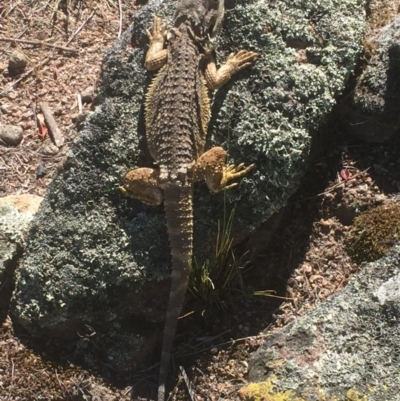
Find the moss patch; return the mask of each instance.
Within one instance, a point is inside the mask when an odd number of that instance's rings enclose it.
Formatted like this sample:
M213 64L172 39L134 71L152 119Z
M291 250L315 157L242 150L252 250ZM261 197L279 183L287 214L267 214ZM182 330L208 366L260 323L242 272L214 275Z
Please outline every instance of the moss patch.
M350 232L348 240L348 251L352 258L358 263L373 261L381 257L389 251L400 238L400 203L388 203L367 211L363 213L355 219L353 228Z

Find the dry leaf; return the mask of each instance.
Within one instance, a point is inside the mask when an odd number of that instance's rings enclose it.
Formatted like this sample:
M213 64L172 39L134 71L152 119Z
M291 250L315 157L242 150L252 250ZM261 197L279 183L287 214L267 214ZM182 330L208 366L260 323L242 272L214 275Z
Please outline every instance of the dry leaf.
M38 127L38 135L42 138L46 137L46 136L48 133L48 129L45 123L45 120L43 114L38 113L37 115Z

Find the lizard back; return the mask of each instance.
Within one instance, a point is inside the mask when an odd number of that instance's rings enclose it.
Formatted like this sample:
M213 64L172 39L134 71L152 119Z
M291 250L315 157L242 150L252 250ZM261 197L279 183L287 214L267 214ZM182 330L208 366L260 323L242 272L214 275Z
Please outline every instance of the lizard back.
M208 91L199 67L203 56L201 49L195 44L190 36L190 26L185 23L178 28L173 28L170 32L171 37L168 46L168 60L165 66L158 72L149 89L146 99L146 127L148 147L151 155L160 166L160 180L170 183L180 182L186 178L188 170L203 152L205 143L207 128L210 117L210 105Z

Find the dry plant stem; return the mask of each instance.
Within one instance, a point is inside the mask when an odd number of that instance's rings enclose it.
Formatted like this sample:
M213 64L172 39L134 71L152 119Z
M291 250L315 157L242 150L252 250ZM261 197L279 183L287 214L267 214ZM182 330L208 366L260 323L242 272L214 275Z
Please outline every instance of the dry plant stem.
M78 92L77 97L78 110L79 114L82 114L83 110L81 95Z
M77 54L80 52L76 49L53 44L47 43L43 41L37 41L21 39L0 37L0 41L9 42L14 42L33 45L40 46L52 47L53 48L70 52Z
M93 10L89 16L77 30L75 31L66 44L67 45L69 45L74 38L81 30L84 26L93 16L95 12L95 10Z
M325 191L317 195L317 196L321 196L325 195L330 192L331 192L338 187L339 187L342 185L347 185L345 184L352 181L356 178L361 175L368 171L370 168L369 166L368 168L355 174L348 179L349 180L344 180L337 183L333 185Z
M46 64L50 61L50 58L46 58L35 67L31 69L26 72L19 78L15 81L10 84L1 92L0 93L0 97L4 96L5 95L17 84L23 80L27 77L33 72L39 68Z
M120 38L122 31L122 7L121 0L118 0L119 10L119 27L118 38Z
M191 401L195 401L197 398L185 370L184 370L183 366L179 366L182 376L187 387L187 390L190 397Z
M15 43L16 39L20 39L26 32L28 29L29 28L25 28L23 32L18 35L18 38L17 38L13 40ZM0 55L4 53L10 46L11 45L7 45L7 46L3 48L0 52Z
M55 120L47 103L40 103L40 107L44 116L46 122L48 126L49 130L52 135L52 138L56 146L61 147L64 143L64 139L59 129Z

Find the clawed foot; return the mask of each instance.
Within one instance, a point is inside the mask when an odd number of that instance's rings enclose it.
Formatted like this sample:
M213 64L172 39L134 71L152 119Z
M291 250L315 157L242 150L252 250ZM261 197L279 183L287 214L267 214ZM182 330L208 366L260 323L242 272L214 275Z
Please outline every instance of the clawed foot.
M255 167L255 163L247 167L244 166L244 162L236 166L234 165L230 165L225 167L223 172L223 176L221 180L220 185L223 191L224 190L229 189L238 185L238 183L233 183L229 185L227 185L229 181L242 177Z
M229 55L226 63L231 65L234 69L235 73L251 65L252 63L259 55L258 53L252 51L242 50L241 50L237 53L232 53Z
M150 30L146 29L146 33L149 39L150 43L158 41L159 42L163 42L165 41L167 36L167 32L166 25L162 24L161 23L161 18L156 16L155 15L153 22L153 32L150 32Z

